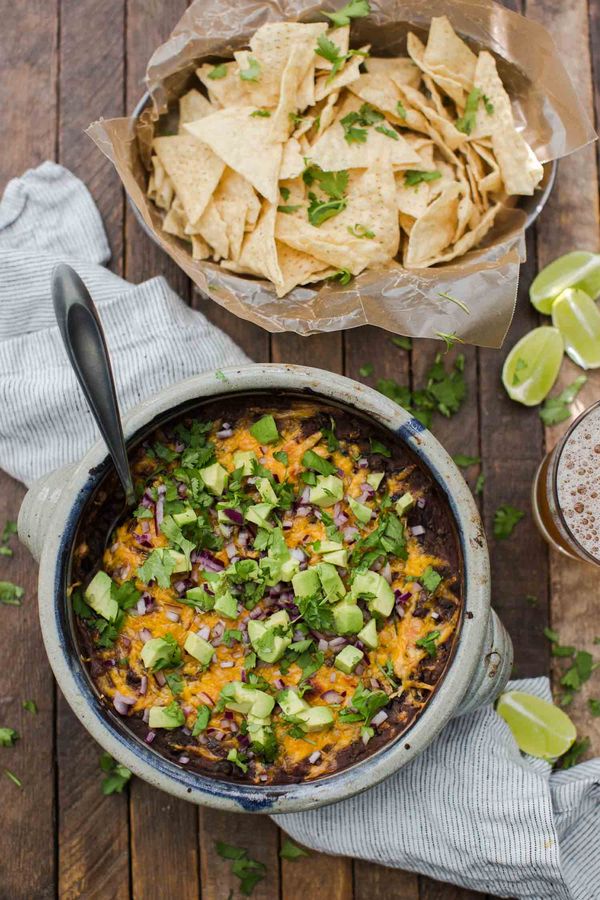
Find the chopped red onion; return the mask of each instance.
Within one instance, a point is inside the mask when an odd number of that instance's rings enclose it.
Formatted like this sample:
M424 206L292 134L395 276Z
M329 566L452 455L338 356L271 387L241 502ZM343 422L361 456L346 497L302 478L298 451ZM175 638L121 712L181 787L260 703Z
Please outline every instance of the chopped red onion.
M318 650L321 652L325 652L328 650L329 646L329 642L326 640L321 639L318 643Z
M316 749L308 758L308 762L312 765L318 763L321 757L321 752L317 750Z
M116 692L113 701L113 706L118 713L123 716L127 716L129 712L130 707L136 703L135 699L122 694L120 692Z
M378 680L377 679L372 677L370 680L371 689L375 691L379 690L380 689L380 685Z
M391 565L387 561L381 570L381 574L384 579L391 585L392 579Z
M268 781L268 777L266 774L262 774L259 776L259 780L263 783Z
M306 554L300 547L296 547L291 549L290 553L293 558L302 563L306 558Z
M148 683L148 679L146 675L145 675L141 677L141 679L139 687L139 694L142 696L146 695Z
M241 547L246 547L249 540L249 533L245 529L241 529L238 534L238 541Z
M164 516L164 497L160 495L155 507L155 517L156 529L157 533L159 532L161 523L162 523Z
M421 509L425 508L426 504L427 503L426 498L422 497L418 498L416 502L416 506Z
M210 696L204 692L199 692L198 697L202 702L210 707L214 707L214 703Z
M239 727L235 721L231 721L229 724L229 728L232 733L236 733L239 731Z
M308 517L311 512L311 507L305 505L301 505L297 507L296 513L298 517Z
M380 725L388 719L388 713L382 709L374 716L370 722L371 726L376 727Z
M336 675L333 671L330 675L330 683L335 683L336 679Z
M154 678L161 688L162 687L166 684L166 679L163 673L159 671L154 673Z
M355 668L355 674L359 676L360 676L364 673L365 669L365 665L361 663L359 663Z
M285 688L285 684L283 680L280 678L276 678L273 683L277 690L282 690Z
M345 540L349 542L353 542L357 537L359 533L359 529L353 526L348 526L343 531L343 536Z
M211 729L211 737L213 738L217 741L221 742L226 736L224 732L217 729Z
M140 639L145 645L148 641L152 639L152 633L146 628L140 629L139 635Z
M240 673L240 679L243 683L247 683L247 674L245 669L242 669Z
M348 643L347 639L341 636L339 636L334 638L330 641L328 645L330 649L335 650L340 648L344 646Z
M149 722L149 718L150 710L151 709L147 708L143 711L142 719L146 724Z
M189 756L185 755L181 755L178 760L179 763L183 765L187 764L190 760Z
M225 567L224 563L207 550L203 550L199 556L199 562L201 562L204 568L209 571L217 572L221 572Z
M229 438L233 436L233 430L228 427L224 427L215 434L218 439L224 439Z
M156 733L153 731L148 731L147 736L146 734L145 740L148 744L152 743L156 736Z
M240 510L232 508L228 508L223 511L231 523L239 526L243 525L244 520L242 512Z
M172 610L166 610L165 612L165 616L172 622L176 623L180 621L180 617L179 614Z
M233 527L222 523L219 524L219 529L222 535L228 540L231 536L233 531Z
M331 704L337 705L342 703L343 699L341 695L336 691L331 689L322 694L322 698L326 703Z
M311 487L307 486L303 489L301 496L300 494L300 503L303 504L308 504L310 499L310 488Z
M150 527L149 523L147 519L144 519L140 521L140 525L141 531L143 534L148 534Z
M199 637L200 637L205 640L208 640L210 635L210 627L208 626L203 626L203 627L199 629L197 633Z
M439 613L435 611L433 612L431 612L431 618L435 620L438 620L440 617Z
M222 661L220 664L220 668L224 669L228 668L232 668L234 666L234 662L230 660L231 661Z
M259 607L255 607L249 614L249 618L254 620L257 619L261 618L264 614L263 610Z
M357 462L357 467L360 468L367 468L368 466L368 460L365 458L360 458Z
M421 525L411 526L410 530L413 536L420 536L426 533L426 529Z
M141 597L138 601L136 607L138 615L145 615L146 613L146 603L143 597Z
M178 496L183 499L187 496L187 487L183 482L179 482L177 488Z

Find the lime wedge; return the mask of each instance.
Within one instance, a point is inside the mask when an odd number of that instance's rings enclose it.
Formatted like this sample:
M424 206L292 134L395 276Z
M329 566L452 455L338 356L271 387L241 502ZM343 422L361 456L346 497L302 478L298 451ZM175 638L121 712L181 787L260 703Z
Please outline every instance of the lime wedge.
M563 290L572 287L584 290L593 298L597 297L600 293L600 254L584 251L573 251L558 258L540 271L530 286L530 299L535 308L540 312L549 315L554 301Z
M559 371L564 351L563 338L556 327L543 326L532 330L517 342L506 358L502 372L502 382L509 396L514 400L528 406L537 405L547 396L555 381Z
M552 307L552 323L560 332L564 340L566 352L575 363L585 369L600 367L600 312L596 304L586 292L576 289L568 288L559 295Z
M502 694L497 705L497 712L507 722L520 750L533 756L549 760L553 760L564 754L576 740L576 728L565 712L553 704L525 692L513 691Z

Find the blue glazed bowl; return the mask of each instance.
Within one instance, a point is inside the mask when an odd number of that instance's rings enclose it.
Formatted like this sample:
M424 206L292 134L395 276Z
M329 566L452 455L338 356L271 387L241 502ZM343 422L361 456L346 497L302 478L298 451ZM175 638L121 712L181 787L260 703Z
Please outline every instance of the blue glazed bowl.
M35 483L25 497L19 516L19 536L39 561L39 613L44 642L56 680L79 720L106 751L144 780L177 797L225 810L259 813L283 813L309 809L344 799L378 783L421 753L450 719L495 698L507 681L512 663L512 649L508 636L490 607L489 562L485 537L477 509L462 475L438 441L401 407L367 386L325 371L304 367L274 364L252 365L204 374L174 385L142 403L124 419L125 437L131 444L159 420L178 415L182 408L198 401L239 393L261 392L307 394L352 408L399 436L417 455L445 495L455 520L462 553L464 577L463 615L453 657L445 675L425 709L408 730L370 756L337 773L297 784L253 786L203 776L163 757L133 734L98 694L81 659L71 609L66 594L76 533L91 497L111 467L104 444L98 441L79 464L59 470Z

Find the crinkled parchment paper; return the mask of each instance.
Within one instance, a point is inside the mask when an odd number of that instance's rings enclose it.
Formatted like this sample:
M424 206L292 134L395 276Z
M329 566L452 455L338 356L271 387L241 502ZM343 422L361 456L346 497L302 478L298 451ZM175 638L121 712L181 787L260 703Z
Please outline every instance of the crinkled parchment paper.
M155 122L191 84L200 87L193 73L199 61L230 58L233 51L246 46L251 35L265 22L284 20L321 20L320 10L343 6L343 0L322 4L301 0L194 0L166 42L155 51L148 65L146 80L153 101L140 118L103 119L90 125L87 133L114 164L131 199L152 236L186 272L201 291L238 316L258 324L270 332L292 331L303 334L344 329L370 324L410 336L432 337L438 332L455 333L468 343L499 348L513 316L520 263L525 259L524 211L506 208L480 248L450 263L424 269L407 271L398 264L363 272L345 287L329 282L296 289L280 300L268 282L233 275L212 262L194 261L184 243L160 230L161 214L145 196L150 145ZM512 100L516 123L542 163L568 154L596 138L550 36L543 27L488 0L371 0L372 15L352 23L352 46L371 43L373 55L406 55L406 31L426 34L432 16L447 15L456 31L471 42L474 49L487 48L497 55L499 71ZM467 304L470 314L440 294L447 293Z

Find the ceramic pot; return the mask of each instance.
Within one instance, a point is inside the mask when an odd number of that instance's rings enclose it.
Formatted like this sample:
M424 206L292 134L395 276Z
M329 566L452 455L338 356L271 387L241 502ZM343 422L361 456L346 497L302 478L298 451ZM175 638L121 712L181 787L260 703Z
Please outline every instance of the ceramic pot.
M255 786L229 782L201 775L163 757L139 740L99 697L79 656L72 616L66 596L74 538L86 504L111 467L103 441L96 443L79 463L55 472L35 483L27 493L19 514L19 536L40 563L38 599L43 639L57 682L76 715L101 747L143 779L170 794L201 804L231 811L282 813L303 810L338 801L375 785L420 754L453 716L459 716L493 700L504 687L512 666L512 647L509 637L490 606L490 578L487 545L478 511L460 471L438 441L411 415L385 396L362 384L322 370L291 365L259 364L204 374L173 385L136 407L124 420L125 437L130 445L156 423L178 415L185 404L243 392L306 394L354 408L407 442L442 490L454 517L463 558L464 600L460 629L451 663L430 701L408 731L370 756L341 772L300 784Z

